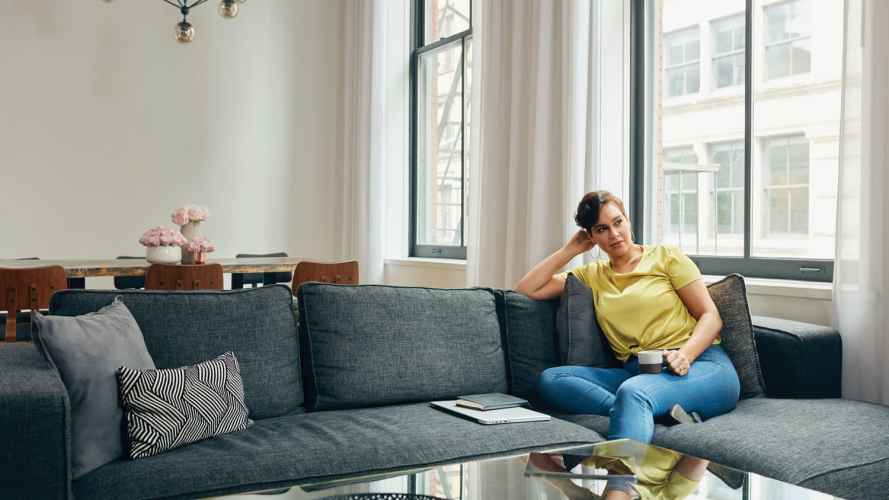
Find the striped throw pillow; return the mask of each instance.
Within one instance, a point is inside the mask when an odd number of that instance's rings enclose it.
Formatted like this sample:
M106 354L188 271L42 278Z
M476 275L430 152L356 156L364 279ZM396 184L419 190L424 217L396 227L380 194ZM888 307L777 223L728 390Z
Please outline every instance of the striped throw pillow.
M172 369L131 369L124 366L118 370L119 393L125 416L128 440L128 454L131 459L143 458L210 437L244 429L253 422L249 418L238 361L232 352L227 352L217 358L190 366Z

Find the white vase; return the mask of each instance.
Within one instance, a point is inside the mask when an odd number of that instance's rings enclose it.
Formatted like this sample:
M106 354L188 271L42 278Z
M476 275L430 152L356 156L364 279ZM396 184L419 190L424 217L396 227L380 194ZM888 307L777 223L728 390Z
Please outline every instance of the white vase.
M191 221L181 226L180 231L187 241L190 242L201 235L200 226L200 221ZM183 251L182 254L182 263L187 264L191 264L195 263L195 257L191 252Z
M155 247L146 247L146 260L151 263L166 264L172 264L179 263L182 258L182 249L178 246L159 246Z

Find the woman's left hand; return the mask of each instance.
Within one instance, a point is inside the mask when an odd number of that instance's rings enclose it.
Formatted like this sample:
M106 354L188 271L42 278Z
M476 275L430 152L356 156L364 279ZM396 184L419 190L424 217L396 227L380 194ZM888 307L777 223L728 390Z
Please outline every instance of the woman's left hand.
M665 358L670 369L673 373L679 376L687 375L692 361L680 350L665 351Z

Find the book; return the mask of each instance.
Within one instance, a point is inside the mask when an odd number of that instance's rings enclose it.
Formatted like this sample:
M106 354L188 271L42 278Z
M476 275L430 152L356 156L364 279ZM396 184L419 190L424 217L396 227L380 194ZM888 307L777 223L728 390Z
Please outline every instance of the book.
M527 400L506 394L498 393L487 393L485 394L461 395L456 402L457 405L468 408L485 411L523 406L528 404Z

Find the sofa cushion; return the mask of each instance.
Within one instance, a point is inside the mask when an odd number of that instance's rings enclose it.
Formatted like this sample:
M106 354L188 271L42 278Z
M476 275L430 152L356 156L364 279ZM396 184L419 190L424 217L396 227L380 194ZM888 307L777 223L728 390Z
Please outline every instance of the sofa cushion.
M743 470L847 498L882 498L889 489L889 407L841 399L787 399L751 398L739 402L735 410L702 423L670 426L657 425L653 443ZM572 415L560 417L598 431L607 431L609 418L593 415Z
M141 331L132 315L121 301L115 300L98 311L75 317L44 316L38 312L33 313L35 344L47 359L58 371L70 396L72 427L72 474L75 479L96 468L124 455L122 430L123 414L118 401L116 372L123 363L138 368L155 368L154 363L146 348Z
M559 300L542 301L534 300L514 291L497 291L501 312L501 323L503 327L508 358L508 369L510 388L510 393L528 400L536 407L543 407L536 389L540 373L547 368L560 365L555 327L555 319Z
M598 434L571 423L559 420L486 426L439 411L425 403L347 410L314 412L257 421L247 430L207 440L139 461L116 461L97 470L73 484L77 499L168 497L218 495L266 489L301 483L340 478L358 473L383 473L394 469L462 461L536 448L597 442L603 440Z
M175 368L194 364L230 351L237 353L242 373L247 402L251 417L257 419L283 415L295 411L302 411L303 393L301 381L296 318L291 308L292 298L289 287L281 284L259 288L219 292L215 291L169 292L132 290L118 291L84 290L66 290L54 294L50 306L50 313L69 316L95 311L119 296L132 313L142 331L147 348L158 368Z
M118 372L120 400L125 410L129 458L136 459L148 457L207 438L245 429L251 424L244 398L244 391L237 359L234 353L227 352L214 359L182 368L140 370L122 366Z
M370 285L356 286L306 283L298 290L301 337L305 341L307 406L312 409L338 409L441 399L456 399L457 395L507 391L505 364L493 293L484 289L433 289Z
M556 317L556 326L560 357L560 361L566 365L573 365L603 367L610 367L617 366L617 361L609 344L599 327L596 317L592 290L572 274L568 273Z
M738 374L741 385L741 398L757 397L765 395L765 386L755 341L745 285L743 277L737 274L730 274L721 280L708 285L708 289L723 321L723 329L720 334L721 344L731 360Z

